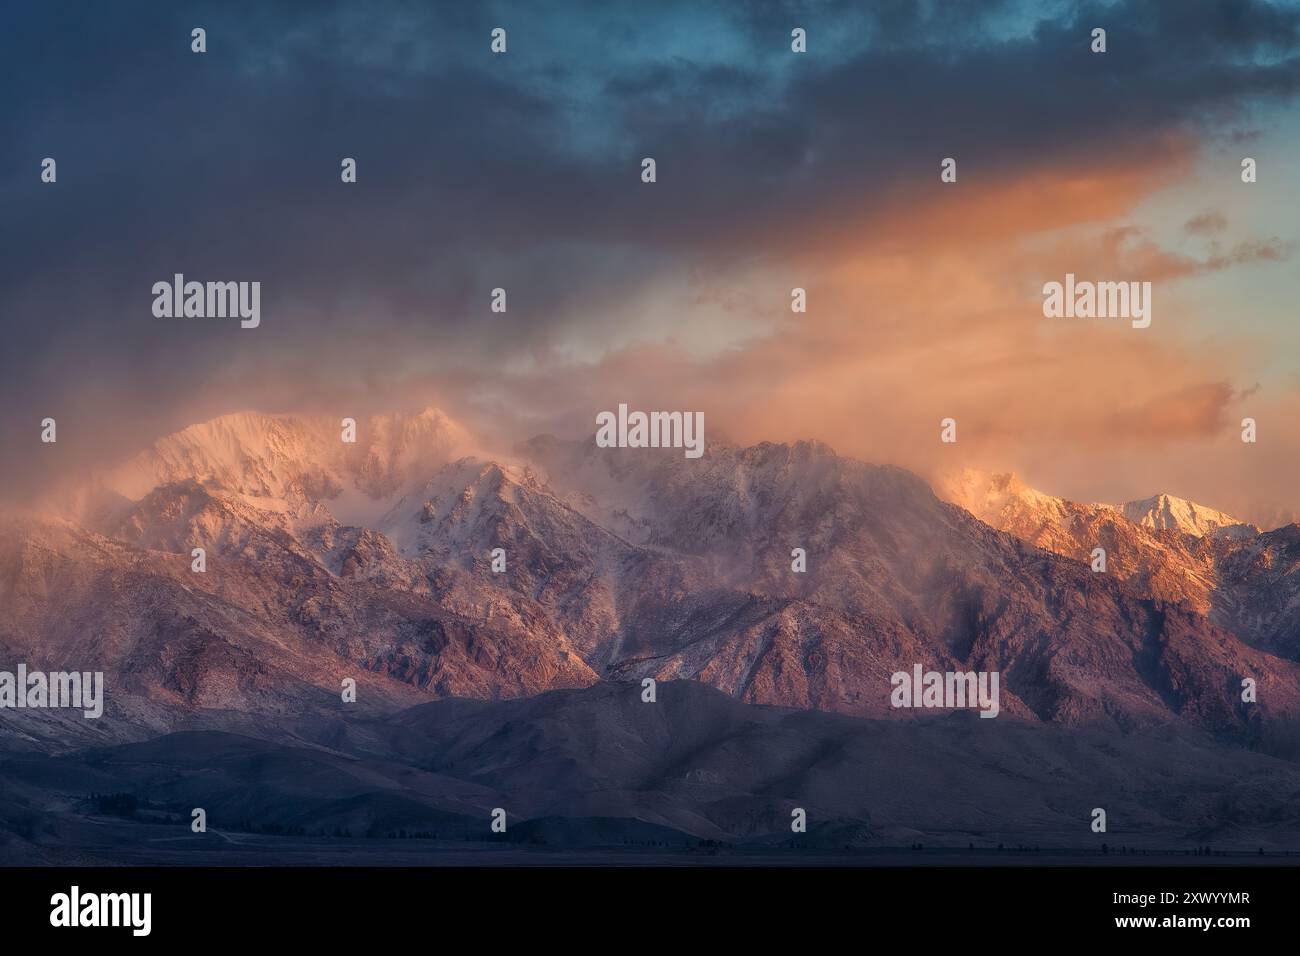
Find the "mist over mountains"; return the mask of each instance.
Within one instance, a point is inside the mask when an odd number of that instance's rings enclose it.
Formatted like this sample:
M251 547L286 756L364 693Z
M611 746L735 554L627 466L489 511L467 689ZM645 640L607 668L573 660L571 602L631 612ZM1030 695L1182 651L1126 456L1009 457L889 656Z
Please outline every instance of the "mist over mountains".
M535 823L557 840L630 840L632 820L699 840L750 841L789 836L787 803L834 786L854 796L825 801L817 824L832 843L888 845L907 831L941 830L960 842L993 803L1007 804L1001 775L1036 776L1007 746L1055 754L1062 782L1098 779L1083 740L1114 749L1114 774L1151 773L1159 739L1196 751L1196 788L1250 779L1250 795L1219 816L1190 797L1129 813L1162 835L1269 827L1271 845L1287 845L1300 700L1300 525L1261 531L1205 506L1164 496L1120 506L1075 504L1029 489L1010 476L962 475L940 493L906 470L843 458L821 443L711 445L698 461L671 450L611 449L539 436L504 456L485 455L456 423L434 410L358 421L356 445L340 441L339 422L241 413L187 428L93 479L52 490L44 512L6 517L0 531L0 653L35 668L105 671L105 717L91 722L56 711L0 711L0 740L22 800L82 818L86 789L192 803L207 786L193 753L249 752L247 767L231 766L225 817L289 828L467 833L502 799L525 819L583 818L586 829ZM999 671L1002 714L991 722L891 708L890 674L917 666L940 671ZM337 781L318 791L278 780L296 796L249 802L240 796L277 762L320 761L324 752L347 780L372 758L389 762L355 792ZM900 790L885 820L861 769L876 756L882 771L914 780L914 807ZM1062 836L1073 818L1046 784L1026 784L1044 809L1015 817ZM714 762L685 755L732 751L736 721L755 726L752 758ZM955 773L981 802L947 807L932 788ZM662 700L641 703L641 680L661 681ZM357 681L356 704L339 702L344 679ZM1106 573L1090 569L1093 548L1107 549ZM206 572L191 570L191 549L206 549ZM699 713L685 723L672 709L685 700ZM792 571L794 548L806 550L807 572ZM519 714L551 715L524 733ZM146 767L171 767L161 791ZM1256 682L1257 702L1242 701L1245 678ZM492 571L493 549L504 549L504 571ZM408 746L411 720L428 740ZM1164 784L1183 794L1172 762ZM403 774L436 774L426 787Z

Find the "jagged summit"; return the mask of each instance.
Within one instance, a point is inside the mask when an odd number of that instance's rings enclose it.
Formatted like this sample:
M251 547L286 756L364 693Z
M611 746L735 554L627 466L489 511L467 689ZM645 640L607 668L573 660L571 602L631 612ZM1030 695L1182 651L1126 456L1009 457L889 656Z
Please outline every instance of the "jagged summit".
M103 514L126 503L139 501L153 489L178 482L194 481L211 491L237 496L263 509L295 511L305 504L329 500L337 511L358 511L357 520L368 518L376 509L365 504L393 496L455 457L470 453L475 446L468 432L438 409L428 408L413 414L398 413L356 418L356 443L342 441L342 419L329 416L273 415L249 411L227 414L168 435L121 464L97 474L74 491L69 502L56 510L84 519Z
M1143 527L1158 531L1174 531L1202 538L1221 531L1257 532L1257 528L1226 513L1189 500L1163 493L1144 499L1117 504L1103 502L1081 503L1044 493L1027 485L1015 473L989 473L970 467L938 475L933 483L936 494L968 511L986 523L998 528L1020 534L1036 523L1059 524L1073 520L1080 512L1112 511Z
M1157 530L1172 530L1201 537L1222 529L1247 524L1239 519L1225 513L1185 499L1162 493L1145 499L1124 503L1120 508L1128 519Z
M940 475L934 482L934 490L938 496L963 508L984 522L1002 530L1022 519L1058 521L1068 517L1070 503L1063 499L1043 493L1028 486L1014 473L989 473L969 468Z

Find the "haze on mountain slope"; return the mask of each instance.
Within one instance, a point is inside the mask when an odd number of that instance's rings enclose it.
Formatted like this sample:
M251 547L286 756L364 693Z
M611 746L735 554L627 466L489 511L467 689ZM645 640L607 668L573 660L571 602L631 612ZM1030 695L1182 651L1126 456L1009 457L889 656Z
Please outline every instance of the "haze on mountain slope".
M1074 507L1116 511L1129 520L1152 530L1171 531L1202 537L1223 530L1237 533L1258 532L1258 528L1220 511L1179 497L1162 493L1143 499L1116 504L1106 503L1081 504L1047 494L1027 486L1014 473L992 473L966 468L939 475L934 482L935 492L945 499L964 508L987 523L1004 530L1020 527L1033 520L1058 523L1068 521Z
M1254 645L1295 660L1300 654L1297 628L1300 624L1300 525L1290 524L1265 532L1206 506L1165 495L1119 505L1077 503L1029 488L1013 474L992 474L968 469L938 477L933 484L940 496L965 508L986 523L1031 544L1090 565L1097 547L1106 551L1106 571L1151 598L1188 607Z
M904 470L845 459L821 443L713 445L698 462L651 450L599 450L589 441L532 440L504 459L461 454L473 442L440 412L358 421L358 442L344 447L335 421L247 414L225 417L172 435L66 498L65 519L11 519L0 532L0 592L10 613L0 624L0 643L10 656L109 671L120 717L161 728L187 713L313 713L333 705L341 677L357 676L368 702L394 706L432 697L510 698L609 679L690 678L747 702L908 719L888 705L889 675L918 663L940 670L999 670L1009 719L1131 727L1176 720L1250 737L1262 716L1300 710L1296 529L1201 539L1138 525L1118 511L1029 496L1037 538L1006 535L935 497L925 482ZM1115 573L1095 575L1076 551L1109 540ZM1243 675L1262 687L1259 705L1245 709L1238 694ZM808 573L790 572L794 547L807 549ZM209 571L190 571L193 547L207 549ZM506 573L489 569L494 548L507 551Z

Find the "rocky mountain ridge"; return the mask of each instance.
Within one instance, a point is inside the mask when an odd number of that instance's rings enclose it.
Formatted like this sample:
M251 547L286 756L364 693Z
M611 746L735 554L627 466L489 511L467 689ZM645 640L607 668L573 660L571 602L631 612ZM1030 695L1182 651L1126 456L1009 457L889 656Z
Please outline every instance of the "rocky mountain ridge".
M341 679L354 677L367 703L392 707L443 696L503 699L608 680L693 679L747 702L905 720L915 715L889 706L890 674L903 669L996 670L1002 675L1002 715L1018 720L1133 728L1177 720L1249 741L1265 720L1300 712L1299 611L1291 596L1300 549L1295 526L1263 534L1190 536L1132 521L1121 512L1032 497L1001 530L938 498L923 480L901 469L855 462L817 443L710 446L703 459L539 437L502 459L458 454L469 442L463 430L435 411L358 422L356 448L343 448L335 423L245 414L184 430L89 486L68 513L78 520L20 517L0 528L0 649L35 666L106 670L109 717L132 726L171 727L197 713L294 715L336 708ZM1091 572L1085 556L1099 540L1112 551L1107 574ZM1245 677L1258 682L1258 704L1240 700ZM206 549L207 571L190 570L193 548ZM795 548L805 552L807 571L793 571ZM493 550L504 551L504 571L493 571Z

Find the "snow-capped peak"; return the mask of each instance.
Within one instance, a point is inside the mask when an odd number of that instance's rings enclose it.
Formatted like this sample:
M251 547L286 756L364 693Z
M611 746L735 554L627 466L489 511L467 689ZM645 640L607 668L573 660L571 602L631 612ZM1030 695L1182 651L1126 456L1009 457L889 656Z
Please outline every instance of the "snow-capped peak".
M986 523L1005 530L1007 523L1018 517L1032 515L1042 520L1065 519L1068 510L1066 500L1045 494L1028 486L1013 473L989 473L970 468L965 468L938 476L933 483L935 493L941 498L961 507Z
M1242 521L1230 515L1185 499L1165 494L1158 494L1149 498L1125 503L1120 508L1125 516L1136 523L1157 530L1171 530L1201 537L1208 535L1222 528L1245 525Z
M384 510L377 505L404 490L413 482L426 480L441 465L474 449L468 432L437 409L427 408L416 414L397 413L356 418L354 442L345 441L342 417L271 415L255 412L232 413L188 427L163 438L120 465L95 476L74 494L71 512L85 517L117 504L139 501L157 486L192 479L212 491L235 496L266 510L296 510L301 503L328 501L330 509L344 523Z
M1061 524L1072 519L1072 509L1114 511L1135 523L1156 531L1167 530L1200 537L1224 533L1254 533L1257 529L1233 516L1179 497L1163 494L1121 504L1097 503L1079 504L1035 490L1012 473L992 473L966 468L937 475L933 482L934 490L939 497L963 508L987 524L1016 533L1040 530L1042 524Z

